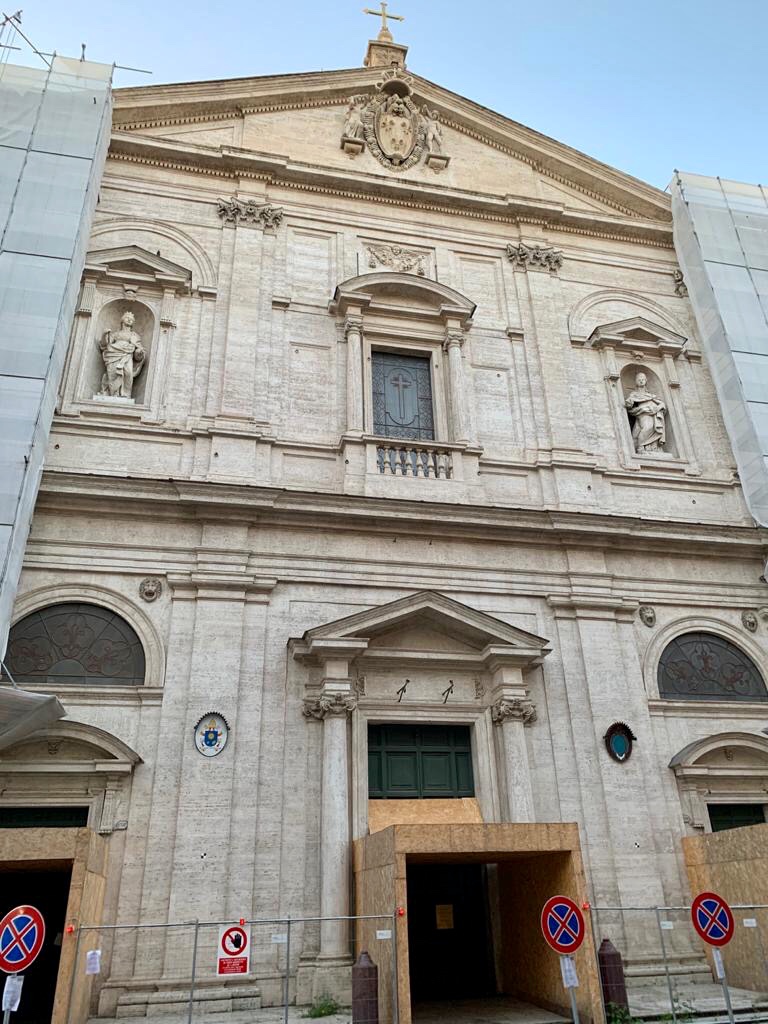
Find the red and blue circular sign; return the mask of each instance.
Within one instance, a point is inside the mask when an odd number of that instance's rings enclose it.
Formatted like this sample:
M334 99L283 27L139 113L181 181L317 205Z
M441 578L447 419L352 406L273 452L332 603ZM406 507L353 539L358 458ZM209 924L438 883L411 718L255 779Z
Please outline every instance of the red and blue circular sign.
M0 970L8 974L21 972L31 965L38 955L42 947L45 935L45 925L41 913L34 907L23 905L8 912L0 921Z
M734 931L734 918L728 903L716 893L706 891L696 895L691 908L691 914L693 926L701 938L710 945L717 946L724 946L732 939Z
M567 897L561 896L554 896L545 903L541 915L541 927L545 939L552 949L561 954L572 954L579 948L583 941L585 933L584 919L581 911L574 901Z

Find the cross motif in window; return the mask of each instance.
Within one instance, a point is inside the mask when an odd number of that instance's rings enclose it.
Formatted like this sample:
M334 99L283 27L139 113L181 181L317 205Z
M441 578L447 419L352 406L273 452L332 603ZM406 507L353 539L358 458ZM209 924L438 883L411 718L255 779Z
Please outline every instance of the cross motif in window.
M390 383L397 391L399 406L399 414L401 421L405 418L405 389L413 387L413 382L404 377L402 373L398 373L398 375L390 379Z

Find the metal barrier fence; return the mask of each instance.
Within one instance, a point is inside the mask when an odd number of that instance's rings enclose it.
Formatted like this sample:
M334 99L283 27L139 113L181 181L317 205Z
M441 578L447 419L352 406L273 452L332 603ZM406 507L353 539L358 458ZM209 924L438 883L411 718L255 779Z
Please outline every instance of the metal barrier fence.
M735 1015L751 1024L768 1019L768 905L733 905L735 927L732 940L720 950L725 971L725 985L718 977L712 950L699 936L693 927L690 907L621 908L591 907L592 928L597 954L603 941L607 938L622 956L628 999L628 1013L602 1000L608 1024L626 1024L628 1017L667 1021L671 1024L686 1024L695 1018L733 1020Z
M297 1024L301 1017L327 1017L329 1024L351 1020L353 963L365 949L378 972L378 985L371 998L356 1001L355 1024L398 1024L396 920L393 914L338 918L284 918L230 921L200 921L163 925L82 926L76 929L73 964L65 1024L84 1024L90 1017L162 1019L163 1024L191 1024L223 1012L237 1024Z
M325 1016L330 1024L398 1024L396 914L340 918L263 919L246 921L198 921L165 925L84 926L76 929L74 957L66 1015L56 1016L68 1024L84 1024L90 1018L135 1018L169 1024L210 1024L213 1014L226 1013L231 1024L298 1024L303 1017ZM690 907L615 908L594 906L590 910L596 956L604 939L609 941L622 956L627 990L626 1008L602 1000L607 1024L632 1024L636 1020L689 1024L694 1018L721 1021L768 1022L768 905L735 905L735 936L722 951L727 987L718 980L711 950L693 929ZM223 929L236 933L242 924L250 930L248 973L217 975ZM378 985L373 998L359 1002L352 1016L352 964L365 949L378 970ZM235 961L242 949L231 939L227 950Z

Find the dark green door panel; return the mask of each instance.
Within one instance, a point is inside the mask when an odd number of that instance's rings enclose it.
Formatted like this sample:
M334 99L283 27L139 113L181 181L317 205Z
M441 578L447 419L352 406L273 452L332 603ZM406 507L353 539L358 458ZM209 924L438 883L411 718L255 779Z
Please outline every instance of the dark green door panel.
M471 735L469 726L397 725L369 725L369 796L375 799L451 798L474 796L474 787L471 754Z

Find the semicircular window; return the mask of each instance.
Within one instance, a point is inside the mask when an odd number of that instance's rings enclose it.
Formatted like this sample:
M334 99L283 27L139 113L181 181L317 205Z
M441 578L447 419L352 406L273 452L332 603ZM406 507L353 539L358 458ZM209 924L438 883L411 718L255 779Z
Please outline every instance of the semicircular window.
M119 616L105 608L86 603L66 603L47 607L26 616L10 629L6 666L17 683L36 684L101 686L124 685L138 686L144 684L145 658L141 642L132 627Z
M768 701L768 691L761 675L753 661L735 645L716 635L703 632L693 632L681 635L669 643L662 653L658 669L659 692L662 698L682 700L737 701Z

